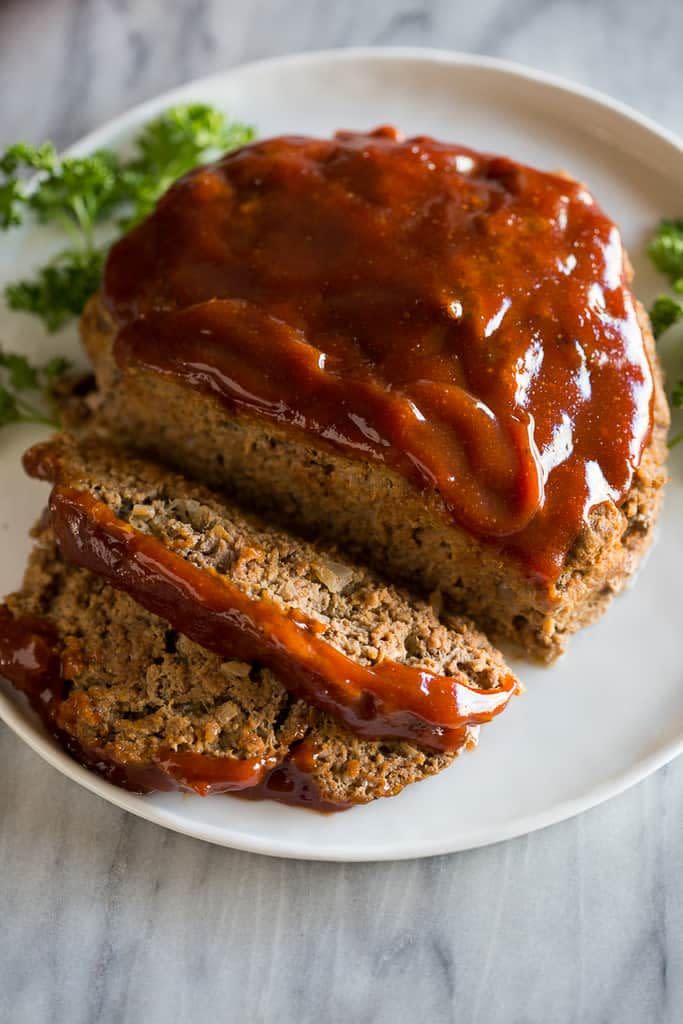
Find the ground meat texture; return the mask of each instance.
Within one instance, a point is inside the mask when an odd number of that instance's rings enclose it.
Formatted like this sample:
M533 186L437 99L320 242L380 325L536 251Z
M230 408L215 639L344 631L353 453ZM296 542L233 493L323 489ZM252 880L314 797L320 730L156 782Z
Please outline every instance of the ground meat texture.
M310 543L245 512L228 499L148 461L133 458L95 439L76 442L66 436L42 450L56 469L53 476L76 489L86 491L109 508L119 520L152 537L196 567L224 576L253 602L267 599L286 615L293 610L317 624L317 636L350 659L369 667L388 660L444 676L457 676L481 690L493 687L508 673L502 657L468 619L445 613L436 595L431 603L387 582L371 570L346 560L335 547Z
M97 296L87 306L81 323L83 343L93 362L100 391L96 428L117 442L152 455L198 479L227 490L246 504L306 535L328 537L354 555L360 555L390 577L420 587L425 594L438 590L455 609L472 617L494 639L513 642L532 655L548 662L562 653L569 635L599 616L628 579L650 542L664 484L668 411L647 316L639 306L641 325L655 377L654 428L629 493L620 508L608 501L594 509L569 554L558 581L550 586L526 575L515 562L456 526L435 494L421 492L401 476L378 464L361 462L313 446L310 439L266 420L232 413L216 401L157 374L131 369L122 374L111 354L116 330Z
M458 755L433 753L404 742L360 740L305 703L293 700L272 673L254 665L222 659L170 630L167 624L86 571L64 564L49 531L42 531L31 557L22 590L6 600L12 614L45 617L56 626L64 650L63 661L70 714L63 716L63 724L85 753L93 749L129 766L153 764L163 750L237 758L269 758L281 762L304 741L312 752L311 778L322 799L332 804L363 803L400 792L406 785L440 772ZM476 744L478 729L469 729L463 748Z

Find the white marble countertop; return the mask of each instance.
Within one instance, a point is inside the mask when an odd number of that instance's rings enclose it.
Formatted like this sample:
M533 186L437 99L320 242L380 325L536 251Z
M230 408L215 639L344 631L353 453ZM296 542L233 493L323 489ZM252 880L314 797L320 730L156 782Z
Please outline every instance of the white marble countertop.
M211 847L129 817L59 776L0 725L0 1022L182 1024L190 1020L365 1024L454 1021L487 1024L655 1024L683 1021L683 759L601 808L543 832L480 851L419 862L347 866L272 860ZM356 44L432 45L501 56L547 69L609 92L680 132L683 127L681 52L683 6L673 0L476 0L68 0L5 0L0 8L0 145L22 138L67 144L108 117L191 77L271 54Z

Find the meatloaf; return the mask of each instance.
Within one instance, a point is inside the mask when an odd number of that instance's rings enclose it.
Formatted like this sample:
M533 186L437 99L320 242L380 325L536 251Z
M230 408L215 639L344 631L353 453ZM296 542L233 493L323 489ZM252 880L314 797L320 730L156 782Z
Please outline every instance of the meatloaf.
M98 577L63 561L53 536L43 527L32 555L22 590L0 607L0 671L29 694L51 730L73 757L117 784L138 791L181 789L202 793L241 791L291 802L296 800L329 810L396 794L410 783L434 774L451 764L458 751L436 753L399 740L377 742L358 738L330 718L291 696L274 675L262 666L217 656L203 649ZM478 727L467 728L460 750L476 745ZM26 665L40 666L43 651L42 674L27 677ZM21 628L20 658L14 655Z
M550 661L563 650L568 635L596 618L632 572L652 536L663 480L668 413L648 319L630 291L631 270L617 230L582 183L424 137L405 140L386 127L368 135L341 133L332 141L292 137L255 143L185 177L164 196L151 217L112 248L101 294L93 298L82 317L82 336L100 385L100 429L213 485L304 533L326 535L392 576L443 594L495 638L515 641L533 655Z
M371 571L342 560L335 549L302 541L240 510L228 500L153 463L129 457L95 439L78 444L64 437L30 450L25 459L29 471L55 483L50 500L50 520L65 558L97 573L190 638L221 656L262 663L293 693L329 713L356 734L368 738L402 738L443 752L460 748L466 727L482 723L502 711L519 685L501 657L468 620L439 613L439 608L385 582Z

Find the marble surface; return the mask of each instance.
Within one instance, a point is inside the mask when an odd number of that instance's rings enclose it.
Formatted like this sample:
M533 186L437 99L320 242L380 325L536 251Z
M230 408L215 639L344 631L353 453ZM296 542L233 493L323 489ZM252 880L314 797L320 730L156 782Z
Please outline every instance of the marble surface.
M0 725L0 1022L172 1024L209 1017L217 1021L400 1024L418 1019L486 1024L659 1024L683 1020L683 759L602 808L540 833L487 849L420 862L359 866L288 863L210 847L131 818L60 777ZM671 0L478 0L477 4L445 0L6 0L0 6L0 146L21 137L67 144L102 120L193 76L273 54L356 44L432 45L502 56L554 71L612 93L680 132L683 128L681 49L683 6Z

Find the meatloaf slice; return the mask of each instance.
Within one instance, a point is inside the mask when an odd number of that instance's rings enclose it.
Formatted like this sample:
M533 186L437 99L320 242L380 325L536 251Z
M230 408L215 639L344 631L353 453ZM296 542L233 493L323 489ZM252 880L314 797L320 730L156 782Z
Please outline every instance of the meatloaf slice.
M64 562L49 530L41 533L29 563L22 591L9 597L0 611L0 673L27 689L18 669L21 659L12 661L13 627L26 622L35 635L51 635L59 656L58 684L61 692L48 702L46 680L38 680L38 705L58 739L75 758L116 783L135 790L186 789L204 794L258 786L258 793L292 802L292 793L305 802L332 809L396 794L408 784L437 773L451 763L458 752L434 753L402 741L372 742L351 735L327 716L293 698L271 672L257 665L222 658L203 649L98 577ZM461 749L476 745L478 728L466 729ZM289 765L297 767L293 788Z
M27 453L28 471L56 482L50 501L52 523L65 558L98 573L193 640L223 656L257 661L271 669L291 692L318 706L358 735L368 738L402 738L439 750L459 749L465 726L480 724L504 709L518 685L500 655L466 619L438 615L438 608L386 583L371 571L342 560L335 549L306 543L239 510L227 500L156 465L131 458L96 440L75 444L66 437Z
M98 295L87 306L81 322L82 340L93 363L100 391L98 429L124 444L158 458L200 480L227 490L243 503L306 535L327 537L391 577L421 588L424 593L441 592L456 610L469 616L496 641L511 641L539 660L551 661L563 652L569 635L600 616L614 595L622 589L650 542L662 492L669 415L647 315L637 303L639 319L654 378L653 430L627 496L620 505L609 499L592 509L567 557L559 579L549 584L525 572L519 563L457 526L436 494L418 491L407 479L385 466L354 459L316 445L310 437L270 420L231 410L210 396L184 386L174 378L132 366L120 370L112 354L116 330Z

